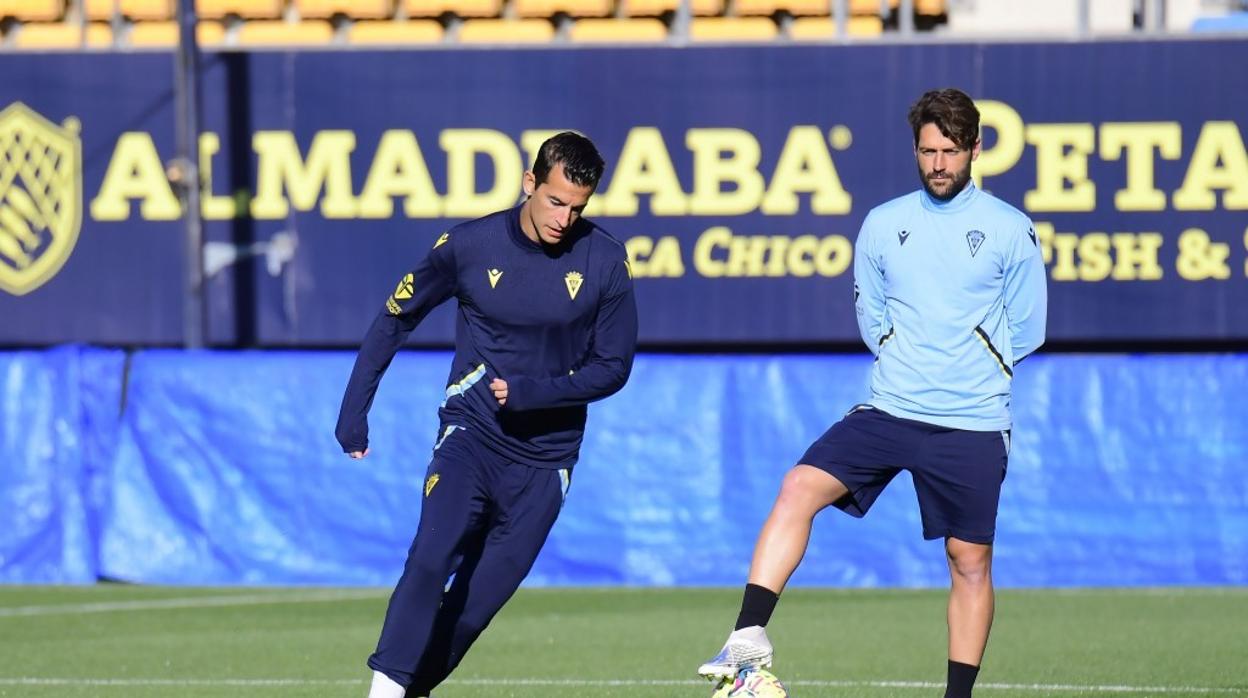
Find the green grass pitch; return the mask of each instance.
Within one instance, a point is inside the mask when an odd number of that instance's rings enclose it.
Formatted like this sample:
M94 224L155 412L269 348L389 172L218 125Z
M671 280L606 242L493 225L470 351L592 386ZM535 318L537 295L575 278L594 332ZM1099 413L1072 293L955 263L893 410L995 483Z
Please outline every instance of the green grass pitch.
M364 697L370 675L363 662L375 643L388 595L384 589L194 588L100 585L81 587L0 587L0 696L60 697ZM1248 696L1248 589L1175 588L1090 590L999 590L996 621L976 696L995 696ZM710 696L710 685L692 675L696 665L717 651L735 615L740 593L735 589L566 589L521 589L435 698L562 698ZM945 658L944 591L792 589L785 593L769 628L777 653L776 672L800 698L915 698L941 696Z

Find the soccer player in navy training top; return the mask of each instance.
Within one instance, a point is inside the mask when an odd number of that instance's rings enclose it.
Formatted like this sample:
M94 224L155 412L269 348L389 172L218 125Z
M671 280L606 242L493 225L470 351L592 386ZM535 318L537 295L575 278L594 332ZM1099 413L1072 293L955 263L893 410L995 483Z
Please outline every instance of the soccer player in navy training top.
M991 562L998 502L1010 445L1010 394L1014 366L1043 344L1046 316L1045 271L1031 222L1023 213L974 186L969 172L980 151L978 110L966 94L950 88L925 93L908 112L922 188L871 210L854 246L855 303L860 334L876 358L871 376L871 396L814 442L787 476L757 542L738 620L721 653L698 669L710 678L731 676L744 667L770 665L773 651L764 629L783 589L806 551L814 515L831 504L854 517L863 517L884 488L902 468L911 472L918 497L925 539L943 539L952 584L947 609L949 659L946 698L969 698L986 645L993 614Z
M380 379L405 337L435 306L453 297L458 301L454 358L439 414L440 426L424 482L420 522L402 574L392 594L376 650L367 663L375 671L369 698L425 696L448 675L528 573L560 511L581 444L589 402L611 395L624 385L631 371L637 335L637 317L630 272L623 245L581 215L603 172L604 162L590 140L568 131L547 139L523 181L525 199L520 206L455 226L436 240L426 258L401 280L366 334L346 389L335 433L342 447L354 459L369 454L367 415Z

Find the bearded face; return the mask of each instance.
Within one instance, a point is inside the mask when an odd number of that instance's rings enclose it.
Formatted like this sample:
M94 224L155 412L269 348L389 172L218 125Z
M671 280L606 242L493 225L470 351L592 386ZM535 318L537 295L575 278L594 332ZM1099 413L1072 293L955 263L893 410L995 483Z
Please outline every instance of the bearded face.
M949 201L958 195L965 187L970 180L971 164L977 157L980 151L980 143L977 141L972 148L964 148L942 133L937 125L932 122L922 125L915 151L917 164L921 181L925 190L934 198L941 201Z

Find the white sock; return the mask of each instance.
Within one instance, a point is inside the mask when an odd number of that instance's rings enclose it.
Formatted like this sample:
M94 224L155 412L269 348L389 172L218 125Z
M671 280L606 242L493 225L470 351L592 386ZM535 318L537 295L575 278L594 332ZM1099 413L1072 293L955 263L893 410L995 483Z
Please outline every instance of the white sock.
M368 698L404 698L406 691L404 687L397 683L381 672L374 671L372 683L368 694Z

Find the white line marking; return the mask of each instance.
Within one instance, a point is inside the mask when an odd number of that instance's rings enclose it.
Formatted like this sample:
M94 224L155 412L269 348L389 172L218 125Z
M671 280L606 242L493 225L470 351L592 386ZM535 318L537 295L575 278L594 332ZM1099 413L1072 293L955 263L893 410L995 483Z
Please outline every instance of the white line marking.
M0 617L20 617L65 614L75 614L216 607L336 601L381 598L388 596L389 591L370 590L325 590L268 594L212 596L73 604L38 605L10 607L0 607Z
M350 680L280 679L147 679L56 678L22 677L20 678L0 678L0 685L51 686L114 686L118 687L161 686L185 687L190 686L233 686L244 687L287 686L353 685L366 683L364 679Z
M132 679L21 677L8 678L0 677L0 685L57 686L108 686L125 687L148 686L214 686L247 687L329 686L366 685L368 679L180 679L136 678ZM1065 691L1156 695L1170 694L1248 695L1248 688L1180 686L1165 686L1046 684L982 683L976 689L998 691ZM656 687L709 685L704 680L586 679L480 678L448 679L450 685L513 687L521 686L554 687ZM912 689L927 691L944 687L941 683L914 681L871 681L795 680L784 683L793 686L835 688L879 688Z
M1240 587L1105 587L1089 588L1071 587L1069 588L1020 588L1001 590L1014 595L1094 596L1184 598L1211 596L1243 596L1248 594L1248 589Z

